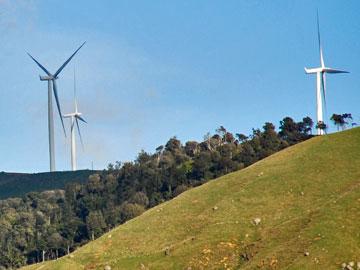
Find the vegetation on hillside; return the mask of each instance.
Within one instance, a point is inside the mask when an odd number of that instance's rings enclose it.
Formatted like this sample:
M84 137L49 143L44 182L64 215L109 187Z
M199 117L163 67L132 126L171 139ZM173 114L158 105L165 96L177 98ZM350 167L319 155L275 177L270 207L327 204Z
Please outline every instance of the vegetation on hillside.
M360 213L360 128L343 132L314 138L275 154L243 170L227 175L186 192L172 200L150 209L140 216L118 227L99 238L80 248L68 256L41 264L25 267L26 270L109 269L154 269L158 270L179 269L242 269L246 270L263 269L311 270L316 269L343 269L342 264L355 266L347 269L356 268L356 263L360 260L360 221L357 217Z
M355 126L357 125L354 121L353 123L353 118L351 114L349 113L339 114L335 114L335 113L331 116L330 120L334 123L335 127L336 125L338 132L340 127L343 131L345 129L347 125Z
M56 258L65 255L85 243L100 236L110 229L142 213L147 209L174 197L191 187L201 185L209 180L248 166L253 163L289 146L305 140L311 137L312 121L308 116L300 122L296 122L287 116L280 122L279 133L275 130L275 126L270 123L265 123L262 130L254 128L250 137L242 134L232 134L223 127L218 128L215 135L207 134L202 142L188 141L184 145L175 137L171 138L165 145L157 148L153 155L142 151L134 162L110 164L108 169L101 174L95 174L91 176L86 184L70 184L66 186L65 191L37 192L31 192L21 199L17 198L0 201L0 265L4 267L18 267L27 263L33 263Z

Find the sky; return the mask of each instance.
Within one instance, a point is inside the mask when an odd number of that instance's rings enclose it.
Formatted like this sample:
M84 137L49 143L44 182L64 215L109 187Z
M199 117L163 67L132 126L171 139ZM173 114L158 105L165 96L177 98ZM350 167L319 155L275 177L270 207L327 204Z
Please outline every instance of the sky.
M299 122L305 115L316 119L315 76L304 74L304 67L317 67L319 63L316 23L316 9L319 9L321 34L325 65L348 70L349 74L328 75L327 80L327 119L334 113L352 113L355 121L360 123L360 60L360 2L356 0L342 1L315 1L311 0L293 1L247 1L231 0L225 1L191 0L173 1L161 0L65 1L46 0L0 0L0 171L39 173L49 170L47 115L47 84L38 79L43 73L25 53L30 53L53 73L83 41L88 41L61 74L57 82L62 111L67 114L73 110L73 73L76 69L79 108L88 124L80 124L85 148L78 147L78 168L104 169L109 162L134 160L141 150L151 152L174 136L185 142L189 140L201 141L207 132L213 133L221 125L231 132L249 134L252 128L261 128L265 122L273 122L277 128L280 120L289 115ZM70 170L70 122L65 119L68 137L64 137L58 115L54 106L56 155L56 170ZM330 124L330 132L336 131Z

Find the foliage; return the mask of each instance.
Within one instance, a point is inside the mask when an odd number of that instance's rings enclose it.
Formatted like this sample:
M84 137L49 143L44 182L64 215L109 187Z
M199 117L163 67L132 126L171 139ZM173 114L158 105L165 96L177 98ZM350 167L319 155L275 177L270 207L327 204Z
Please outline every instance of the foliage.
M337 128L339 130L340 126L341 127L343 131L349 123L349 121L352 121L353 119L351 114L349 113L339 114L335 114L335 113L331 116L330 120L332 120L334 124Z
M291 270L340 269L343 262L358 262L360 253L359 237L360 219L359 185L360 167L360 128L325 136L320 136L286 149L243 170L229 174L191 190L164 204L155 207L137 218L118 227L102 237L80 248L70 256L42 264L27 267L23 270L36 270L103 269L107 264L113 269L154 269L158 270L179 269L240 269L244 270L263 269ZM261 220L256 226L255 219Z
M323 121L318 121L316 125L316 129L318 129L322 130L326 133L328 127L327 126Z
M72 183L67 185L64 190L28 193L23 199L11 199L0 201L0 211L1 219L0 228L1 250L3 251L1 265L9 268L29 263L39 262L45 260L55 259L72 251L81 245L100 236L108 230L141 214L148 208L175 197L189 188L203 184L209 180L246 167L272 154L289 146L310 138L309 129L311 121L296 122L288 116L281 121L280 132L276 132L275 126L271 123L265 123L262 129L254 129L250 136L246 136L239 133L235 136L221 125L214 135L207 134L202 142L189 141L183 145L176 137L172 137L165 145L157 148L154 154L141 151L134 162L109 164L108 170L91 175L86 184Z

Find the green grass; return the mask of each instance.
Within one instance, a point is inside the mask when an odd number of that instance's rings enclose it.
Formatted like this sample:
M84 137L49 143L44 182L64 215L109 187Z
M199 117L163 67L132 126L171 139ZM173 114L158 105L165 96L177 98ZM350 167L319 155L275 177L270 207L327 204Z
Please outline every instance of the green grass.
M282 151L238 172L232 173L186 192L172 200L149 210L140 216L118 227L107 234L59 260L31 266L24 269L33 270L104 269L105 264L115 269L256 269L339 269L342 262L360 261L360 128L339 133L315 138ZM251 222L257 217L261 218L261 224L256 226ZM171 254L164 255L168 247ZM304 252L309 252L309 256L304 256Z

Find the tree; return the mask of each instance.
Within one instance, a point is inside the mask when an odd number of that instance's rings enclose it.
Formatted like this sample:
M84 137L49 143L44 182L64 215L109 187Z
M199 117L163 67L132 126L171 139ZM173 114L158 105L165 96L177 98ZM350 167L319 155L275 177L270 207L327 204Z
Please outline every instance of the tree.
M255 151L250 142L251 141L247 141L243 143L242 144L241 151L235 157L235 158L237 161L245 166L248 166L257 161L257 156Z
M91 211L87 217L86 218L86 224L88 232L88 235L92 237L91 238L93 241L95 238L95 236L99 236L106 228L107 227L102 213L101 211Z
M284 140L290 145L292 145L305 140L309 138L310 137L309 133L312 129L313 123L310 117L305 117L302 122L295 122L292 118L288 117L285 117L281 122L280 120L279 134L280 138Z
M330 120L333 121L334 125L336 126L338 131L339 131L339 129L341 126L342 128L345 123L343 116L339 114L335 114L335 113L331 116Z
M176 137L175 135L174 137L173 137L167 142L165 146L165 150L166 150L170 152L176 152L176 151L181 149L181 143Z
M227 132L227 130L222 126L221 126L217 129L216 130L217 134L221 137L222 141L225 141L225 136Z
M48 245L50 249L54 249L55 251L55 258L58 259L59 255L59 249L63 249L64 248L66 244L64 238L57 232L55 232L51 234L48 239Z
M282 141L279 137L275 129L275 127L272 123L266 122L263 127L263 131L260 136L260 142L261 148L259 157L262 158L266 157L278 151L282 148Z
M232 143L236 140L235 139L232 133L228 132L226 132L224 136L224 139L226 143Z
M236 138L240 141L238 142L242 142L240 143L244 142L248 140L248 137L245 135L241 133L236 133Z
M183 184L182 184L178 186L177 186L173 193L174 198L175 197L179 195L189 189L189 187Z
M99 174L94 174L90 176L89 175L89 179L87 185L89 191L94 193L102 191L104 188L104 184Z
M342 114L333 114L330 119L331 120L332 120L334 124L337 128L338 132L340 127L341 127L343 131L349 123L350 121L351 123L353 119L351 113L346 113Z
M316 129L318 129L323 130L326 134L327 129L327 125L322 121L318 121L317 126L316 124Z
M164 151L164 146L162 145L158 146L156 149L156 153L162 153L163 149Z
M346 126L347 125L348 125L351 120L351 123L353 119L351 113L344 113L343 115L342 113L342 117L344 120L345 124L343 128L343 130Z
M162 155L163 153L164 147L165 146L161 145L157 147L156 150L156 159L157 163L159 163Z
M73 243L77 240L75 238L78 233L78 230L83 224L82 220L78 217L71 211L67 211L65 215L64 213L64 218L62 223L63 225L58 229L60 229L60 233L64 239L63 238L63 242L66 247L66 253L69 254L70 252L70 248L75 244Z
M126 202L121 205L121 214L122 222L133 218L140 215L141 214L145 211L145 208L141 205L134 203L128 203Z
M302 122L303 124L303 132L306 134L310 134L312 133L312 129L314 124L313 120L310 117L306 116L308 117L304 117Z
M218 134L214 134L210 139L210 141L211 149L215 150L218 147L222 145L224 141L223 142L223 137Z
M206 151L199 153L199 155L195 157L193 165L192 176L194 179L199 180L210 179L212 176L210 169L212 165L211 153L209 152L204 152Z
M191 156L189 157L193 157L198 153L199 149L198 146L199 144L195 141L189 141L185 143L185 151L186 155Z
M214 152L212 155L212 161L213 165L212 167L213 173L215 177L219 177L220 176L236 170L238 168L238 164L237 162L233 160L233 155L235 147L235 145L233 144L228 143L223 145L219 147L218 152Z
M212 149L210 143L211 136L210 132L207 132L203 137L203 141L200 145L201 148L203 148L203 150L207 150L212 151Z
M149 204L149 200L147 196L144 192L137 192L130 198L129 202L143 206L145 209Z
M145 162L150 162L152 157L151 156L151 155L147 153L143 150L141 150L141 151L138 155L136 161L137 163L142 164L147 163Z

